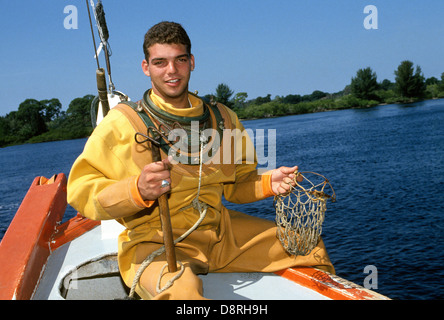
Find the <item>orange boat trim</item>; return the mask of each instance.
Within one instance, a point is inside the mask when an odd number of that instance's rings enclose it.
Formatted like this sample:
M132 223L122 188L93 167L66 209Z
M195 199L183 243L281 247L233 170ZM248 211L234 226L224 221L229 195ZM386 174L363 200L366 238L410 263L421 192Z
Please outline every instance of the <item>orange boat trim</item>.
M375 292L366 289L353 283L320 270L309 267L294 267L275 272L276 274L294 282L304 286L334 300L358 300L381 299L387 299L387 298Z
M82 216L78 213L76 217L72 218L66 222L56 228L55 232L49 244L52 251L67 243L75 239L83 234L88 231L101 224L101 222L88 219Z
M0 265L0 299L30 299L40 276L41 271L50 253L49 241L57 224L61 221L67 205L66 198L66 176L62 173L47 179L43 177L36 177L30 187L18 210L0 244L0 261L9 261Z

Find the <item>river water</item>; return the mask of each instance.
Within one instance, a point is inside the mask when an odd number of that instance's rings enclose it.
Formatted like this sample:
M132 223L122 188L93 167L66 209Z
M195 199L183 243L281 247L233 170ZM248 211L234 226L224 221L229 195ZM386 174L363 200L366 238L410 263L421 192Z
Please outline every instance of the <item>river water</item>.
M363 286L370 275L371 285L376 287L375 291L395 299L444 299L444 220L444 100L431 100L407 105L389 105L363 109L353 109L266 119L244 121L244 125L252 130L261 129L276 129L276 165L298 165L301 171L315 171L327 177L335 189L337 201L328 205L322 236L338 275ZM1 239L35 176L50 176L61 171L68 176L71 165L82 150L86 139L75 140L15 146L0 149L0 235ZM230 208L273 220L275 215L272 198L243 206L224 202ZM72 208L68 208L65 220L76 213Z

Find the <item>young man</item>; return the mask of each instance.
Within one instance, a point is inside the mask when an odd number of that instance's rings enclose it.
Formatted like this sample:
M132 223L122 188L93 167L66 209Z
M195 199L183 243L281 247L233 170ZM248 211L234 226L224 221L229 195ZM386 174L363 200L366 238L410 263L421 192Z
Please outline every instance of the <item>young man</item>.
M194 122L200 133L208 129L216 133L210 137L212 144L210 160L200 166L200 161L192 163L196 153L188 152L192 147L180 150L183 161L172 161L178 150L171 151L171 145L162 150L162 161L153 162L150 147L136 142L134 138L136 132L147 132L133 116L135 112L130 107L120 105L111 110L89 138L84 151L73 165L68 182L68 202L85 216L92 219L115 219L127 228L118 238L119 247L118 258L123 281L130 287L141 263L153 252L164 244L157 199L167 193L174 240L193 226L199 218L203 206L207 207L205 217L196 230L175 246L176 257L183 265L183 272L171 287L159 293L156 288L160 276L161 287L178 273L160 272L167 262L164 254L157 257L144 271L135 290L142 298L167 299L203 299L201 279L195 274L213 272L272 272L292 266L313 266L335 273L321 238L315 249L307 256L291 256L283 248L276 236L276 228L274 222L229 210L222 205L222 196L233 203L248 203L287 192L297 167L281 167L259 176L255 162L247 161L251 141L242 144L243 139L233 139L226 132L238 131L243 133L244 128L234 112L222 105L213 106L207 105L198 97L188 92L188 83L195 66L195 59L191 52L191 43L184 29L178 23L162 22L152 27L146 34L143 46L145 57L142 63L142 70L151 80L152 89L147 91L139 104L147 113L155 126L167 131L172 129L177 121L191 137ZM218 139L229 139L230 144L214 142ZM218 157L225 160L227 155L231 161L216 161ZM202 159L202 154L197 152L197 158Z

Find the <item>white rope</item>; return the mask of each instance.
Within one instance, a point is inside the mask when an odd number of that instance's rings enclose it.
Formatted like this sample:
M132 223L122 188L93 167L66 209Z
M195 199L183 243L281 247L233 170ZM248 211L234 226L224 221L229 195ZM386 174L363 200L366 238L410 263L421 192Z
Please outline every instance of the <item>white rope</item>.
M180 271L174 276L169 280L167 282L165 286L161 288L160 286L161 284L162 275L168 264L165 264L162 268L160 272L160 276L159 276L156 289L158 293L165 291L167 289L173 285L174 281L178 279L183 273L184 272L184 268L183 264L179 261L178 262L181 267Z

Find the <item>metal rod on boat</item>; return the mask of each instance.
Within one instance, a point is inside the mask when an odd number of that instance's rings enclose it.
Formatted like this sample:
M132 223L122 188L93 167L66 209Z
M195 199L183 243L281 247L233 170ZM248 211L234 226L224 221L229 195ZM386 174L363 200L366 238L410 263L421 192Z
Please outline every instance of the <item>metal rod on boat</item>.
M177 266L172 229L167 196L166 194L162 194L158 199L159 209L159 213L160 215L165 249L166 259L168 264L168 268L169 272L177 272ZM158 146L151 142L152 154L153 162L161 161L160 150Z

